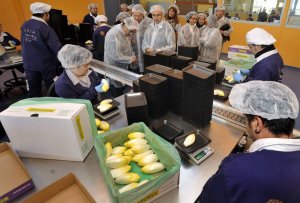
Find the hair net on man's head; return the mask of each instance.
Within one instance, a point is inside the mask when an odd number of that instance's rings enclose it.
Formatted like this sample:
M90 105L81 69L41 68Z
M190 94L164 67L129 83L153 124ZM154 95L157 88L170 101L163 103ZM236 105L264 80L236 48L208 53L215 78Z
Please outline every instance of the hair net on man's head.
M96 7L97 9L98 7L98 5L94 3L92 3L88 5L88 10L92 10L91 9Z
M108 20L106 16L102 15L97 15L97 16L94 21L95 21L96 24L100 23L98 22L103 22L107 23Z
M175 8L175 9L177 13L178 16L180 12L180 11L178 6L176 4L172 4L169 6L169 10L171 8Z
M141 4L137 4L132 7L132 11L133 13L137 12L142 14L145 15L148 13L146 12Z
M213 15L210 15L207 20L207 23L208 27L212 27L217 28L219 27L219 25L217 16Z
M127 8L131 10L132 10L132 9L135 4L130 4Z
M125 21L123 21L128 29L131 30L138 30L139 24L136 20L133 19L135 18L129 17L125 19L123 20Z
M298 100L296 96L290 88L280 83L271 81L250 81L250 82L239 84L233 87L229 96L229 101L232 106L240 111L244 114L256 115L269 120L278 119L283 119L287 118L296 119L298 115L299 109L299 104Z
M49 12L51 9L51 5L49 5L44 3L36 2L37 3L33 3L30 5L30 9L32 13L33 14L39 14L39 13L41 14Z
M196 15L198 19L198 13L194 11L190 11L192 12L187 13L185 17L186 21L187 21L194 15Z
M164 16L165 13L164 8L160 5L153 5L152 7L151 5L150 12L150 13L157 12L161 12Z
M121 12L117 15L116 20L117 21L122 21L126 18L132 16L127 12Z
M86 49L82 47L75 45L68 44L64 45L58 53L57 57L61 63L64 68L67 69L77 68L82 65L87 64L91 61L92 57L92 53Z
M225 11L227 9L223 6L218 6L216 9L216 11L220 10L221 11Z
M198 16L198 18L203 17L205 18L203 19L207 19L207 15L204 13L199 13Z
M255 28L246 33L246 38L247 44L262 45L270 45L275 43L276 41L276 39L269 33L263 29L261 28Z

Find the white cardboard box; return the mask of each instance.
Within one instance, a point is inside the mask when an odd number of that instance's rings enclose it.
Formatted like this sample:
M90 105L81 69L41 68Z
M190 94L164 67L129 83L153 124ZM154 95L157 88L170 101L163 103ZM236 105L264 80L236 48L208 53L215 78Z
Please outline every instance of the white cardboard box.
M249 59L253 59L255 58L253 54L250 50L248 46L233 45L228 48L228 58L236 58Z
M86 106L83 104L67 103L52 103L48 104L40 104L34 105L9 107L9 108L0 113L0 119L13 147L18 153L20 156L27 157L64 160L75 161L83 161L93 147L93 137L88 112Z

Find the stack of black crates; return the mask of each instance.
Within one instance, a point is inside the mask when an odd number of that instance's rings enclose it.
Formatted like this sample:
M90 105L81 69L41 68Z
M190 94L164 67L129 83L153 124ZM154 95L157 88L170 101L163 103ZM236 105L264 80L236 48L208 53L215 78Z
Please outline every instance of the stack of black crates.
M148 110L146 98L143 92L137 92L139 93L135 93L125 94L125 105L127 118L128 124L129 125L136 122L143 122L146 124L148 124L149 120L148 115Z
M171 58L176 55L176 52L170 51L164 51L156 53L156 63L162 65L170 67L171 62Z
M168 98L169 110L174 113L180 116L182 116L183 110L183 72L179 70L170 70L164 73L164 74L167 79L168 79Z
M148 105L149 115L154 118L158 118L162 116L168 112L168 83L167 78L154 74L150 73L139 78L140 91L141 90L145 94L147 101Z
M146 73L152 73L162 76L164 76L164 73L170 70L172 70L172 68L162 65L158 64L157 64L150 66L146 67Z
M203 126L207 125L210 121L212 117L213 98L215 79L216 76L215 71L196 65L191 65L184 69L183 70L183 116L184 120L192 123L197 126Z
M184 46L178 46L178 55L188 57L193 59L194 61L197 60L199 53L199 47L197 46L192 46L186 45Z

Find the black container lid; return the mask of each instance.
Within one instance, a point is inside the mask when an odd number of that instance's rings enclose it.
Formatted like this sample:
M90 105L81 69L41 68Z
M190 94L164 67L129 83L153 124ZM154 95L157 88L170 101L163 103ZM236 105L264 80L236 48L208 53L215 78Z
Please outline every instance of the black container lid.
M145 96L143 92L139 92L137 93L131 93L125 94L125 107L128 108L141 106L145 106L147 105L147 101Z
M178 48L182 47L187 48L199 48L199 46L191 45L180 45L182 46L178 46Z
M192 58L178 55L176 56L171 57L178 60L187 61L194 60Z
M153 64L155 65L149 66L145 69L155 72L160 73L161 73L161 74L166 72L167 71L172 70L172 68L162 65L158 64Z
M176 52L172 51L160 51L162 52L157 52L156 55L170 56L172 56L176 55Z
M217 63L217 60L215 59L208 58L204 57L200 57L199 56L198 61L202 62L206 62L207 63L213 64Z
M144 55L154 57L156 56L156 54L152 52L153 53L144 53Z
M181 135L184 131L181 129L173 125L173 124L166 120L162 120L164 121L157 123L153 125L153 131L165 139L170 142L174 142L175 138Z
M197 65L207 68L208 68L212 65L209 63L207 63L198 61L194 61L188 64L191 65L195 65L193 64Z
M175 141L185 153L190 154L208 145L211 141L211 139L207 137L203 134L199 131L201 130L196 130L191 132L190 132L175 139ZM192 135L190 134L195 134L196 140L195 138L195 142L191 145L187 147L186 147L183 145L184 141L185 140L187 136Z
M155 85L167 80L167 78L154 74L150 73L148 74L147 74L141 77L139 77L139 80L142 81L152 84L154 84Z
M199 78L206 79L215 74L215 71L213 71L209 69L199 66L194 64L195 65L191 65L183 69L184 74L185 73L189 73L187 74L193 75Z
M216 68L215 72L216 70L216 73L221 73L225 71L225 68L221 67L217 67L219 68Z
M183 72L180 70L179 70L174 69L170 70L164 73L164 75L179 79L183 79Z

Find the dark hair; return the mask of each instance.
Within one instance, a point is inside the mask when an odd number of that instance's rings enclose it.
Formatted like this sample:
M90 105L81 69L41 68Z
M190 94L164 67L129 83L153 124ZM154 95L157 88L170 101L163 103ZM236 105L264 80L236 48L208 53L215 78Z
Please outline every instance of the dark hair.
M45 13L37 13L33 14L33 16L41 18L43 17Z
M179 21L177 11L174 7L170 7L165 15L165 19L167 20L171 19L169 17L169 10L171 10L172 9L175 13L174 20L176 25L177 23L178 25Z
M272 133L277 137L278 136L281 134L285 134L289 135L292 134L294 127L295 123L295 119L288 118L280 119L276 119L270 120L257 116L262 120L264 127L266 127ZM255 116L253 115L247 114L246 116L248 120L248 124L249 123L253 121Z

